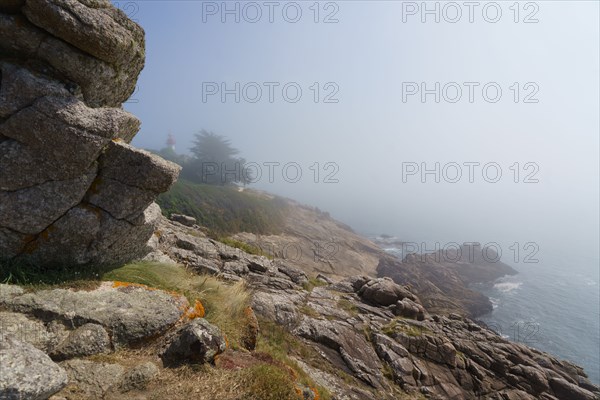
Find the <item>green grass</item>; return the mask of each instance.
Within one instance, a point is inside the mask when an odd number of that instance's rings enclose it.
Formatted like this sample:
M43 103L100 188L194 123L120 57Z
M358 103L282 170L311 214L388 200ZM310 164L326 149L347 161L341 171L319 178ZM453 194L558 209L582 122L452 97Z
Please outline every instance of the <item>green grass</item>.
M150 262L135 262L111 271L102 276L102 280L120 281L141 284L151 287L179 293L186 296L192 306L198 299L203 305L206 312L205 318L210 322L218 326L227 336L231 347L238 348L245 326L246 317L243 310L250 304L250 293L247 289L244 282L240 281L234 284L227 284L213 276L205 275L197 275L187 270L182 266L174 264L166 264Z
M326 286L328 284L327 283L314 277L309 277L308 282L303 284L303 288L307 291L310 292L316 287Z
M298 400L299 397L296 391L296 386L290 374L276 366L265 364L260 364L243 370L240 375L240 380L247 393L242 399L281 400Z
M426 333L432 333L429 329L422 327L409 324L405 322L402 322L403 318L397 317L392 320L386 325L382 327L382 332L391 337L395 333L403 333L409 336L416 337L421 336Z
M99 280L102 275L109 269L108 267L91 265L83 267L81 266L69 266L65 265L45 266L22 260L0 260L0 283L13 284L41 288L47 286L59 286L67 284L72 287L84 287L90 285Z
M291 368L297 376L298 382L308 387L314 388L319 391L320 400L331 400L331 394L324 388L317 385L308 375L290 356L296 356L308 364L312 364L322 369L329 364L323 363L322 358L316 351L303 343L275 322L263 319L259 319L261 330L257 346L257 350L268 354L275 359ZM342 371L331 367L333 372L346 375L346 379L354 379Z
M224 237L225 238L218 238L218 241L232 247L240 249L249 254L266 257L273 260L273 256L264 252L261 248L233 239Z
M352 316L354 316L358 315L358 310L355 304L348 300L343 298L340 298L337 303L338 308L339 308L347 312Z
M299 306L299 311L303 314L314 318L318 318L321 316L320 315L315 309L310 306L306 304L300 307Z
M214 238L223 237L242 232L247 232L259 234L277 234L282 232L285 220L286 201L277 197L271 198L250 190L239 192L236 187L196 184L180 179L168 192L160 195L156 200L167 217L173 214L183 214L195 217L200 225L207 227Z

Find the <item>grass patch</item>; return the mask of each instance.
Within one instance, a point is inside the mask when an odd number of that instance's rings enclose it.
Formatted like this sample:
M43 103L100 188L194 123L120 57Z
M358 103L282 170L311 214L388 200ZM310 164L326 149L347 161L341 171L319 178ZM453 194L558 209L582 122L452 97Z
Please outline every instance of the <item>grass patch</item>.
M355 304L348 300L343 298L341 298L337 303L338 308L339 308L347 312L352 316L354 316L358 315L358 309Z
M52 286L62 286L67 285L76 289L84 289L97 287L100 277L111 268L103 266L70 266L64 265L44 266L25 260L0 260L0 283L21 285L26 286L31 286L35 288L42 288Z
M300 307L299 306L299 310L302 314L315 318L319 318L321 315L314 309L310 306L306 304Z
M261 364L239 370L229 370L213 368L207 365L197 366L184 366L174 369L165 369L147 389L147 398L153 400L173 399L182 400L187 399L210 400L300 400L294 382L289 374L278 367L266 364Z
M135 262L111 271L102 276L103 280L119 281L143 284L151 287L180 293L185 296L192 305L198 300L202 303L206 311L205 319L218 326L227 337L231 346L236 349L240 342L245 319L244 310L250 303L250 294L242 280L233 284L228 284L212 276L195 274L180 265L149 262Z
M409 336L416 337L421 336L426 333L432 333L429 329L419 326L417 326L405 323L401 323L402 318L394 318L386 325L382 327L382 332L391 337L395 333L403 333Z
M278 197L269 197L251 190L239 192L236 187L196 184L180 179L169 191L158 196L157 201L166 216L176 213L188 215L195 217L199 224L209 228L212 238L227 236L241 232L247 232L259 234L277 234L282 232L285 224L285 211L288 203L283 199Z
M280 400L298 400L298 395L296 391L296 386L291 376L285 370L272 365L261 364L243 370L240 377L244 387L250 392L242 398L249 399Z
M270 254L266 253L259 247L248 244L231 238L222 237L217 240L222 243L227 245L241 250L247 253L259 256L263 256L268 258L272 260L274 258Z
M315 287L319 287L328 285L327 283L314 277L309 277L308 282L307 282L302 285L305 290L309 292L311 292Z
M373 341L373 337L372 336L373 334L371 326L367 324L365 324L362 329L366 340L370 343L374 342Z
M331 394L325 388L318 386L296 362L289 357L292 356L297 356L307 363L315 366L320 369L339 376L343 374L353 381L353 378L328 363L324 363L322 357L315 350L301 342L300 340L292 335L279 325L271 321L260 319L259 323L261 327L261 334L258 341L257 350L269 354L270 356L291 368L297 376L298 382L309 387L314 388L318 391L320 400L331 400ZM327 369L328 365L331 369Z

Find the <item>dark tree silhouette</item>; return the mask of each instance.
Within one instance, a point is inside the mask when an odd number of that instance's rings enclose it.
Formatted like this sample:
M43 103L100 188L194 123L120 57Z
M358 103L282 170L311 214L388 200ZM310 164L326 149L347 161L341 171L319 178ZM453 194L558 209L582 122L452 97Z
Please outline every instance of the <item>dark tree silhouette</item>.
M190 163L191 165L193 180L200 183L216 185L225 185L237 182L245 184L249 183L252 178L244 166L245 162L243 158L235 157L240 152L232 146L230 141L224 137L203 129L203 130L196 134L192 147L190 148L193 158Z

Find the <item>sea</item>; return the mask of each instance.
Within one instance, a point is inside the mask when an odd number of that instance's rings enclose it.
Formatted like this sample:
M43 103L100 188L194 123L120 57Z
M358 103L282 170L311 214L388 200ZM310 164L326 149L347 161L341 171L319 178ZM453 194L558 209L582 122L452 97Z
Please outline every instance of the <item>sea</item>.
M516 275L503 277L492 283L478 285L471 287L489 297L493 305L493 312L476 318L509 340L520 342L581 366L594 384L600 385L600 298L599 275L600 261L593 257L575 254L562 255L558 254L552 257L545 257L537 263L512 263L503 257L501 261L510 265L520 273ZM402 248L389 244L382 247L389 253L402 258Z

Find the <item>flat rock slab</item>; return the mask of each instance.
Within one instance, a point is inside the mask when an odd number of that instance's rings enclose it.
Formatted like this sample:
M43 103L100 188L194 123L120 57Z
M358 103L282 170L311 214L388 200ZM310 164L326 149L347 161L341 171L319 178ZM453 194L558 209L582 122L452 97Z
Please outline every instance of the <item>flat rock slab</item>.
M125 370L121 365L106 363L102 363L85 360L69 360L60 364L67 372L69 379L69 384L77 387L87 395L87 398L94 398L98 399L103 397L105 393L119 385L123 377Z
M109 332L115 347L130 345L164 333L180 319L188 306L187 300L181 296L140 286L109 282L105 282L97 289L90 291L75 291L62 289L46 290L9 297L0 297L4 306L14 311L33 315L43 320L59 319L76 327L89 323L99 324Z
M28 318L25 314L0 311L0 343L5 337L10 336L20 341L29 343L38 349L46 353L50 351L59 343L66 338L68 334L62 324L54 322L47 324L37 320Z

